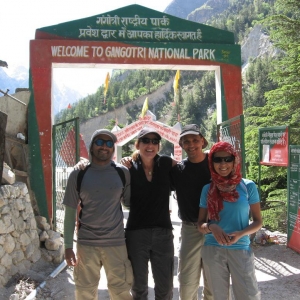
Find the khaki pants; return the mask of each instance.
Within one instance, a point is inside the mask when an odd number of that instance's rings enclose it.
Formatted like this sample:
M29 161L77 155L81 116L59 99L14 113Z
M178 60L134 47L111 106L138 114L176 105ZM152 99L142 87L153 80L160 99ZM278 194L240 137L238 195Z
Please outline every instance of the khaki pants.
M180 300L197 300L201 273L203 274L203 280L204 284L203 293L203 300L213 300L212 295L209 289L202 265L201 250L204 243L204 235L199 232L196 226L191 223L187 224L183 222L181 228L181 240L179 252L178 272L179 288L179 296Z
M100 277L100 271L103 265L107 277L108 291L109 291L110 299L115 300L132 300L131 292L131 288L133 280L133 276L131 264L128 258L126 247L125 245L112 247L96 247L77 244L77 256L79 260L78 265L74 268L75 296L76 300L94 300L98 299L98 288Z
M232 288L235 300L259 300L261 299L255 274L254 255L251 249L249 250L240 250L228 249L216 246L203 246L202 253L203 263L207 278L208 283L213 294L213 300L226 300L230 299L230 295L229 291L230 285L230 276L232 281Z

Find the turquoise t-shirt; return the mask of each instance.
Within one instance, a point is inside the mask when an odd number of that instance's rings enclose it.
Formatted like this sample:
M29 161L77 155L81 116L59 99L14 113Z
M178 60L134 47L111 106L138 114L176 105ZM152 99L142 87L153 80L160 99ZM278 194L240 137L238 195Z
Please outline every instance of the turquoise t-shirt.
M239 194L239 199L235 202L231 202L223 201L223 210L219 212L220 221L211 221L211 224L215 223L219 225L225 232L229 234L233 232L242 230L249 225L249 217L250 205L256 203L260 201L258 191L254 182L250 180L246 179L242 179L243 182L238 184L236 189ZM218 243L212 234L205 234L205 241L204 245L208 245L222 247L230 249L242 249L249 250L250 240L248 235L244 236L240 239L235 244L228 246L223 246ZM206 184L203 188L200 199L200 207L207 208L207 196L210 184Z

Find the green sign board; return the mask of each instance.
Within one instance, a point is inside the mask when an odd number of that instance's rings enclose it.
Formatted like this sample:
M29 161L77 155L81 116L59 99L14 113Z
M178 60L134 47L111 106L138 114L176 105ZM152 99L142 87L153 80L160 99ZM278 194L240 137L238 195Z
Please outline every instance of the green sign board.
M288 183L288 241L287 245L291 248L300 253L300 145L291 145L289 149L290 153L289 152L290 158L289 166Z
M219 29L203 24L190 21L176 17L135 4L131 5L105 13L82 19L37 29L36 38L38 38L44 34L52 35L53 38L64 37L62 38L96 41L126 41L169 42L206 43L230 44L234 44L234 36L232 32Z

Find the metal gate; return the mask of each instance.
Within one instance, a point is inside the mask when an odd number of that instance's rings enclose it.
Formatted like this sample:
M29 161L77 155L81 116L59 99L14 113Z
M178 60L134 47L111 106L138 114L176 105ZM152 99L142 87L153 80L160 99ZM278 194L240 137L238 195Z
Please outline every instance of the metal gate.
M54 230L59 232L63 234L64 211L63 200L66 186L69 175L72 171L74 166L79 160L80 147L79 144L79 118L75 118L58 124L53 125L53 199L53 222Z
M243 114L238 116L233 118L229 120L223 122L217 125L218 142L219 141L224 141L229 143L234 147L238 154L240 158L242 169L241 167L242 175L245 179L245 154L244 131L244 118Z

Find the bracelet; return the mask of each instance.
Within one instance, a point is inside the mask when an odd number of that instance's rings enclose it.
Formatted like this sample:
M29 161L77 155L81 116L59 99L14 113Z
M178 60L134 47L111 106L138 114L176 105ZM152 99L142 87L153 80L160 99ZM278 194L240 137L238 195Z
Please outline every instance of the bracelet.
M206 226L202 229L204 229L205 234L210 233L210 232L207 227L207 223Z
M210 233L211 231L212 230L208 227L212 224L210 223L211 222L207 223L207 228L209 231Z

